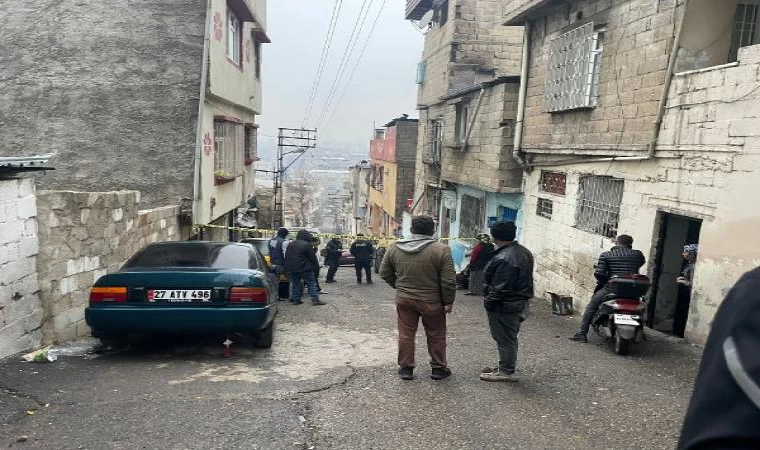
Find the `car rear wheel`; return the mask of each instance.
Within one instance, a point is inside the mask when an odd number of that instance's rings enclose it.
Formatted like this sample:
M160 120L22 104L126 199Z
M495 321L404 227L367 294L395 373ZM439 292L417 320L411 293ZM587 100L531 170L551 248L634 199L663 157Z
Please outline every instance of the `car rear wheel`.
M274 333L274 321L268 327L262 330L255 332L253 336L253 343L254 347L259 348L271 348L273 343Z

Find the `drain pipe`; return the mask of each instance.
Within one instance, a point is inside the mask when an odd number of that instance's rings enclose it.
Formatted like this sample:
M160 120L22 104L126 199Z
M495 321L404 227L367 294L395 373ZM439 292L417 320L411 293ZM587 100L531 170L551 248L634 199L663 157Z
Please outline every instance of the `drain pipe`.
M674 74L677 55L680 48L683 27L688 9L689 0L684 0L683 7L683 13L678 23L668 64L662 94L660 99L654 127L653 139L649 145L647 159L651 159L655 158L656 147L664 117L668 98Z
M210 43L210 25L212 13L212 0L207 0L207 5L203 48L202 55L202 66L198 110L196 136L196 142L194 160L194 185L193 208L193 223L199 223L200 219L202 192L202 158L203 136L203 119L208 73L208 58Z
M523 127L528 84L530 48L531 40L531 22L527 19L524 24L524 29L523 33L524 39L521 68L520 83L518 98L517 115L515 127L512 157L523 169L527 168L527 164L522 155L522 147Z

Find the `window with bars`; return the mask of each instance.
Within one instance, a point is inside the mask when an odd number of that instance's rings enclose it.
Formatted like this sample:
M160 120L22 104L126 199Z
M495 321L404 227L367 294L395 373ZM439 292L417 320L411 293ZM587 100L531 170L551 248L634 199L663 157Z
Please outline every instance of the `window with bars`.
M597 107L600 74L603 54L603 43L605 32L605 28L595 28L592 21L555 38L549 44L549 59L545 86L544 103L544 111L549 112L557 112L585 108Z
M576 213L576 227L582 230L608 237L616 237L618 229L620 210L623 194L624 180L605 176L582 176L579 181L578 205Z
M428 145L426 151L423 155L423 162L427 164L440 164L442 157L443 141L444 133L443 135L444 125L442 120L432 120L428 122L429 136Z
M566 174L561 172L541 171L539 188L541 192L543 192L560 195L565 195L566 191Z
M539 198L538 201L536 214L540 216L548 219L552 219L553 207L553 201L549 199Z
M760 44L760 34L758 31L758 16L760 12L760 0L743 0L738 3L733 24L731 46L729 61L733 62L737 61L739 49L743 47Z
M244 128L242 124L228 121L215 121L214 126L214 173L217 181L227 181L236 178L242 174L244 145Z
M252 125L246 125L245 129L244 144L244 163L248 165L252 164L256 160L257 156L257 134L258 130L256 126Z
M242 60L241 58L242 42L242 23L234 13L232 10L228 10L227 15L227 30L226 55L234 64L241 65Z

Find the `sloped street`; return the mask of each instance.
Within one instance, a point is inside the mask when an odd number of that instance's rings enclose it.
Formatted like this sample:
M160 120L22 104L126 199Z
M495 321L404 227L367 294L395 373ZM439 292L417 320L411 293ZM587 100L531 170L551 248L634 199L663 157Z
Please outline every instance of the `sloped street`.
M239 342L232 345L236 355L224 360L221 343L207 339L158 339L124 351L95 355L63 356L51 364L24 363L11 358L0 363L0 437L4 446L33 449L121 449L154 448L189 449L230 448L279 449L554 448L665 449L674 447L699 358L699 349L683 342L652 337L627 357L618 357L597 337L588 346L567 341L577 322L551 315L545 302L534 302L533 313L521 332L519 371L523 381L518 384L489 384L477 380L480 369L495 363L496 354L478 298L460 295L450 320L449 360L455 376L438 383L429 380L423 339L419 339L417 380L405 383L396 377L394 292L383 284L355 286L347 267L338 272L339 284L328 285L327 306L281 304L274 347L269 351L254 350Z

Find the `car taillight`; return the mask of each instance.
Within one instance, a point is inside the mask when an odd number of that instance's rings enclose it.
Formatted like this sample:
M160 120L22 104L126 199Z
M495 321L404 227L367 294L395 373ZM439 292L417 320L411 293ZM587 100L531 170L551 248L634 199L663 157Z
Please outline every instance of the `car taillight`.
M229 296L229 301L236 303L268 303L268 290L263 288L234 287L230 289Z
M123 303L127 301L127 287L93 287L90 292L90 303Z

